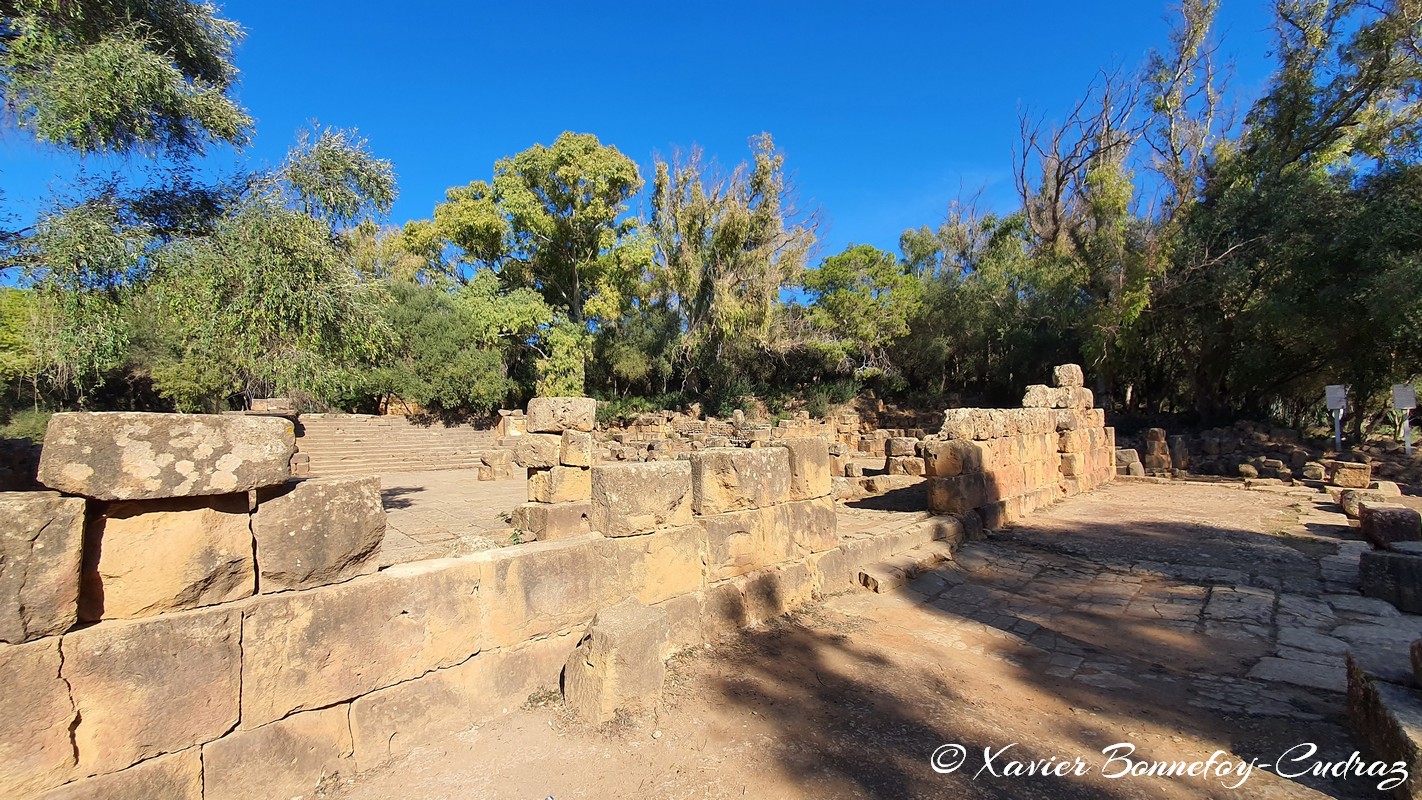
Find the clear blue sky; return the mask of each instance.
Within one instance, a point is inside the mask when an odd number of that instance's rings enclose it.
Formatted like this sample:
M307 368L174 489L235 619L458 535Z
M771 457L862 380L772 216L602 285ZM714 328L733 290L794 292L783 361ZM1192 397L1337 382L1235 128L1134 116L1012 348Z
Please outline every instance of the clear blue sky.
M746 158L748 137L768 130L782 148L804 204L821 209L823 255L854 241L894 249L904 227L938 223L950 199L982 188L988 206L1007 209L1014 201L1010 164L1019 108L1053 117L1064 113L1100 67L1140 65L1149 49L1166 45L1168 6L1155 0L874 3L787 1L692 3L422 3L230 1L223 12L248 28L236 60L242 73L238 96L258 121L255 143L241 154L214 152L209 164L221 169L275 164L307 122L358 128L378 155L395 161L401 192L389 222L428 216L447 187L490 176L493 161L569 130L594 133L648 169L653 155L698 145L726 166ZM32 217L50 190L62 188L74 173L75 157L38 147L21 133L0 133L0 176L10 210L22 219ZM1268 72L1270 0L1223 0L1220 25L1224 54L1235 61L1234 96L1247 100L1257 95ZM137 175L143 162L133 159L121 168Z

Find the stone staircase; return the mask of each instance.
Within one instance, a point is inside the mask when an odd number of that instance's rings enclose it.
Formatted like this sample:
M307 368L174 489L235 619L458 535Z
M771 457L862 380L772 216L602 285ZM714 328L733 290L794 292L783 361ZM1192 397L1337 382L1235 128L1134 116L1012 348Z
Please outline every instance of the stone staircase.
M336 414L304 414L299 417L297 445L298 452L309 456L309 475L313 477L331 477L431 470L478 469L482 452L495 446L495 431L478 429L468 425L445 426L437 422L429 426L412 423L406 417Z

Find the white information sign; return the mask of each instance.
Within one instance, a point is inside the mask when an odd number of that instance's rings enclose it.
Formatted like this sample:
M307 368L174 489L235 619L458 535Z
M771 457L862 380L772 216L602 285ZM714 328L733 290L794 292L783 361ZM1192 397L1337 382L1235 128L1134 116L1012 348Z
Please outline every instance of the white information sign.
M1416 408L1416 395L1415 386L1408 384L1393 385L1393 408L1399 411L1403 411Z
M1326 400L1327 408L1332 411L1344 410L1347 405L1347 390L1345 386L1339 385L1330 385L1326 387Z

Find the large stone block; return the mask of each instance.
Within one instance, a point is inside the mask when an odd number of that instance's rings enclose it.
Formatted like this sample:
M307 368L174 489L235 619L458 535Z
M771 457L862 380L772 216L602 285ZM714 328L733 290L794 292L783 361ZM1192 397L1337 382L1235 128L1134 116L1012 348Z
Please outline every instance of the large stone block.
M203 800L249 800L257 790L262 797L285 798L312 796L323 779L354 770L351 732L347 704L301 713L255 729L236 731L202 747L202 758L204 785Z
M562 440L561 435L530 433L518 437L514 446L514 461L518 466L534 469L546 469L561 464Z
M36 800L203 800L203 767L200 747L192 747L183 751L150 759L118 772L75 781L40 795Z
M68 687L60 675L61 667L60 639L49 638L26 644L0 646L0 786L19 797L59 784L72 775L75 762L74 749L70 739L70 727L76 716L70 700Z
M420 746L445 743L482 721L519 709L533 693L558 689L560 672L579 638L572 634L536 640L512 649L483 652L458 665L357 698L350 706L350 726L358 769L367 770Z
M259 492L259 504L250 524L256 543L259 590L264 593L319 586L338 582L373 571L386 529L386 517L382 502L380 477L310 479L285 487L285 492Z
M252 533L249 526L248 497L244 494L119 502L107 504L91 522L85 562L81 618L86 620L141 617L169 611L206 606L250 596L256 591Z
M628 601L600 611L594 619L587 634L567 661L563 677L564 704L585 721L597 724L612 720L617 710L652 706L660 696L665 670L662 654L669 636L665 610Z
M592 433L572 430L565 430L561 436L560 462L565 466L584 467L591 467L594 462Z
M547 541L571 538L588 534L591 530L592 504L589 500L553 504L532 502L518 505L512 513L511 524L515 529L531 532L537 540Z
M591 483L593 509L592 528L606 536L623 536L640 534L660 528L685 525L692 521L692 466L690 462L679 461L635 462L599 465L592 468Z
M593 430L596 424L596 400L589 398L555 397L536 397L529 400L527 418L527 430L531 433L561 433L567 430L587 432Z
M1413 688L1392 684L1368 675L1350 653L1347 659L1347 705L1349 721L1354 732L1366 747L1365 755L1370 759L1384 763L1401 765L1405 772L1389 770L1387 787L1380 782L1373 785L1382 786L1393 798L1422 798L1422 699Z
M76 622L86 503L80 498L64 498L53 492L0 492L0 517L6 521L0 529L0 642L13 644L65 631Z
M1359 565L1361 589L1364 595L1387 601L1402 611L1414 614L1422 614L1422 555L1380 550L1363 552Z
M945 441L924 441L920 449L925 467L925 474L930 477L953 477L961 474L983 472L983 447L971 441L957 439Z
M790 469L788 451L780 446L759 449L723 448L702 450L691 454L692 505L696 514L707 515L747 508L760 508L788 500L790 491Z
M469 558L480 567L480 595L483 601L482 627L485 647L510 647L531 639L584 624L603 603L615 572L597 547L603 537L591 535L559 541L540 542L480 552Z
M767 515L763 509L746 509L697 518L697 523L704 528L706 537L708 578L713 582L744 574L789 557L788 543L789 537L785 537L779 550L772 551L769 540Z
M237 610L222 608L165 615L150 619L104 623L64 636L62 677L68 682L79 721L72 734L80 771L87 775L115 771L147 758L211 741L232 728L238 721L242 655L241 614Z
M589 469L569 466L555 466L547 470L535 473L528 478L528 495L530 502L547 503L564 503L591 500L591 475Z
M1367 489L1371 484L1371 468L1369 464L1347 461L1329 461L1324 463L1329 471L1329 480L1333 485L1346 488Z
M983 473L974 473L953 477L931 478L927 479L927 502L929 510L935 513L962 514L984 505L987 501L987 486Z
M707 555L705 551L706 535L700 525L687 525L632 537L607 538L595 541L595 547L604 564L610 564L611 571L601 588L603 604L631 596L646 604L658 603L679 595L700 590L703 584Z
M1415 509L1399 504L1394 504L1372 500L1363 500L1357 505L1362 536L1376 547L1386 549L1394 542L1415 541L1422 541L1422 515Z
M1065 364L1054 367L1053 372L1053 382L1056 387L1069 388L1084 387L1084 374L1080 365L1074 364Z
M482 560L471 557L408 563L340 584L305 591L262 596L248 607L244 618L242 672L242 727L255 728L295 712L331 705L462 661L480 649Z
M790 500L805 500L828 496L831 490L832 469L828 443L819 438L801 438L778 441L777 445L787 449L791 476Z
M39 482L59 491L100 500L153 499L234 493L282 483L290 478L290 463L296 447L293 423L283 418L266 416L162 414L134 412L67 412L53 415L49 423L39 468Z
M767 535L772 550L779 552L784 546L780 542L788 542L791 558L803 558L815 553L826 551L838 545L837 517L833 500L827 497L787 503L763 510L769 520Z
M888 457L901 456L910 456L914 455L918 440L910 437L891 437L885 441L884 455Z

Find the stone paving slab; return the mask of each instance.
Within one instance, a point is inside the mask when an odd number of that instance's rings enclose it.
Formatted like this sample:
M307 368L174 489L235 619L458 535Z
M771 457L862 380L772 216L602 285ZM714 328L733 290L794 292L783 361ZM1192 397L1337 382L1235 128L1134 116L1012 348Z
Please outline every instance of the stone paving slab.
M379 557L381 566L433 558L456 556L509 544L512 530L507 517L517 505L527 500L527 483L525 478L496 481L478 481L476 470L440 470L419 472L391 473L381 475L382 497L387 516L387 532Z

